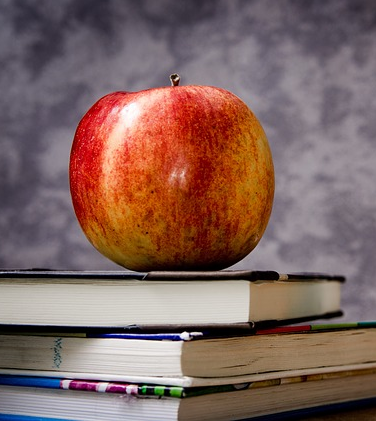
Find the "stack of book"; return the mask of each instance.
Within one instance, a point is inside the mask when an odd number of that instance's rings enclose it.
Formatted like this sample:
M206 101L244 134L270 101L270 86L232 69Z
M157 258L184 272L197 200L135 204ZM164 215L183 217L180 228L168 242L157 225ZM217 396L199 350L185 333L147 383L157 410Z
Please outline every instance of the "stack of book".
M32 270L1 270L0 275L0 420L74 420L78 421L111 420L224 420L263 419L274 414L290 419L306 410L314 411L352 403L367 405L376 398L376 322L340 323L324 323L320 321L341 315L341 289L345 278L320 274L282 274L272 271L163 272L140 273L123 271L107 272Z

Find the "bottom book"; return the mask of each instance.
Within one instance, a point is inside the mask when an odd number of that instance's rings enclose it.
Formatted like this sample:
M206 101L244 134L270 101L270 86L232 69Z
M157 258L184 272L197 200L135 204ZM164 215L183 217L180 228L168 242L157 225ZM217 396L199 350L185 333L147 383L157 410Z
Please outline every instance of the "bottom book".
M27 377L4 375L0 376L0 421L9 420L69 420L82 421L105 420L109 421L128 420L162 421L175 420L199 421L212 420L220 421L249 419L276 414L282 415L310 408L314 409L353 402L366 402L372 398L376 400L376 367L364 369L355 369L339 372L330 372L312 375L270 379L269 380L215 387L190 388L150 385L117 383L37 377Z

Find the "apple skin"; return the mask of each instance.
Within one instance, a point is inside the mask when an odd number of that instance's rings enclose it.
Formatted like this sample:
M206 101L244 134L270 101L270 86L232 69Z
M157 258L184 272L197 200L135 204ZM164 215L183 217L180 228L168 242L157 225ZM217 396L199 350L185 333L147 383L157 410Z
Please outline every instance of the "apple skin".
M140 271L163 270L219 270L234 264L250 253L259 242L267 226L272 208L274 192L274 170L271 152L264 130L255 116L245 103L229 91L209 86L188 85L155 88L137 92L114 92L103 97L90 108L78 125L72 145L69 170L71 196L77 218L87 238L98 251L111 260L128 269Z

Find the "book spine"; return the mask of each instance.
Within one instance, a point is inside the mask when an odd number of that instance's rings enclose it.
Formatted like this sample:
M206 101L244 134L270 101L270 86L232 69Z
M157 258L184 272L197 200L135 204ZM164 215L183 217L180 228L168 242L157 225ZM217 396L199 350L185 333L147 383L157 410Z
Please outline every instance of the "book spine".
M104 382L80 380L69 380L65 379L60 381L60 386L62 389L69 390L88 391L104 393L113 393L136 396L149 396L182 398L184 394L184 389L181 387L166 386L158 385L145 385L129 384L108 382Z
M24 376L4 375L0 375L0 384L3 385L12 386L35 387L45 388L60 389L60 379L51 377L42 377Z
M155 340L160 341L164 340L175 341L188 341L200 337L204 336L204 332L182 332L180 333L99 333L101 334L91 333L87 334L88 338L116 339L127 339L150 340Z
M255 334L258 335L269 335L274 334L295 333L301 333L311 331L311 325L300 325L296 326L287 326L275 327L268 329L261 329L256 331Z
M82 380L75 380L54 378L25 376L4 375L0 375L0 385L30 387L84 391L106 393L113 393L137 396L144 396L171 397L180 398L184 397L184 388L179 386L147 385L134 384L110 382Z
M311 329L312 331L323 330L335 330L357 328L369 328L376 327L376 322L374 321L368 321L366 322L352 322L354 323L349 322L339 323L317 324L313 324L311 325Z
M302 333L312 331L312 332L323 331L330 331L351 329L362 328L376 328L376 321L367 321L363 322L355 322L333 323L312 324L302 325L289 326L273 327L269 329L261 328L254 333L257 335L264 335L290 333Z

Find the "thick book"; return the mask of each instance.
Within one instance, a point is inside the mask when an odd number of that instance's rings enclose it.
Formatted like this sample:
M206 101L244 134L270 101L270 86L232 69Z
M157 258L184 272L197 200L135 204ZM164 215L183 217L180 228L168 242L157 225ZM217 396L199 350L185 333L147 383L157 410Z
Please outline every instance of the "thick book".
M0 420L27 420L29 416L38 419L73 419L77 421L102 420L110 421L127 420L163 421L168 420L215 421L241 420L276 414L285 415L298 411L354 402L360 404L371 403L376 397L376 368L347 371L310 376L299 376L284 378L275 377L271 380L245 383L214 388L182 389L160 385L111 383L58 379L48 379L32 377L24 378L17 376L0 376Z
M19 270L0 270L0 324L84 327L120 327L134 325L142 326L179 325L183 326L218 325L255 322L276 322L333 317L341 314L341 287L345 277L322 274L282 274L272 271L165 272L153 272L143 273L123 271L91 272L85 271Z
M366 322L335 324L316 324L297 326L289 326L264 330L257 330L252 334L237 334L221 336L217 333L194 332L145 334L135 333L76 334L70 337L68 333L51 335L24 332L16 334L7 331L0 334L0 373L4 374L6 370L41 371L46 376L62 375L89 378L109 380L117 379L121 376L132 380L134 376L149 378L154 377L166 383L178 385L213 385L219 382L229 382L229 378L267 373L284 373L283 376L290 375L292 371L300 371L307 373L312 370L324 368L337 371L344 367L370 363L376 364L376 322Z

